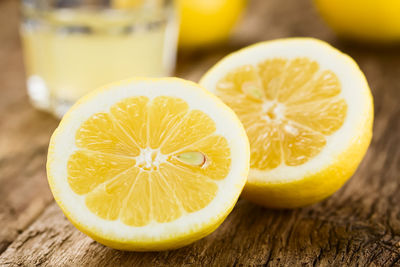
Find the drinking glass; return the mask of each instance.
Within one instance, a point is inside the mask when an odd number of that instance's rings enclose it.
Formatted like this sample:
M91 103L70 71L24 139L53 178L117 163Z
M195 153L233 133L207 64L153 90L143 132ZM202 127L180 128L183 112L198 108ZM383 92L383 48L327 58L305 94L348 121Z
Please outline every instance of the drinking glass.
M94 89L111 82L136 76L149 77L169 76L173 72L175 60L178 27L177 29L176 12L173 0L22 0L22 19L20 31L22 39L27 79L28 94L32 103L36 107L50 112L59 117L63 115L77 99Z

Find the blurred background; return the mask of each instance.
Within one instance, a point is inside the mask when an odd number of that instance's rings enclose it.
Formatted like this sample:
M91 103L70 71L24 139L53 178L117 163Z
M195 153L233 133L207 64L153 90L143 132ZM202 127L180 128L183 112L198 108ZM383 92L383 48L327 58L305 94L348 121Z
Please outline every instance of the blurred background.
M60 118L76 100L88 92L108 83L135 76L156 77L177 75L196 80L198 76L191 76L190 71L205 71L209 60L214 57L214 62L220 57L240 48L259 41L292 36L310 36L323 39L334 44L341 40L349 40L360 44L391 44L400 40L399 1L390 0L380 1L366 0L337 1L321 0L304 0L294 5L288 3L281 6L273 1L224 0L30 0L22 0L19 4L20 16L14 16L15 22L14 26L19 27L25 66L25 76L28 95L32 104L37 108L51 113ZM176 56L179 51L179 62L176 66Z
M400 163L400 104L400 1L395 0L160 0L0 0L0 232L0 255L30 224L43 229L27 237L46 244L34 251L21 248L11 254L20 262L21 256L32 257L53 266L46 252L46 247L59 249L65 263L79 260L79 255L67 254L68 250L75 246L75 251L85 251L94 246L89 240L74 244L53 244L45 233L61 233L71 225L61 222L62 215L55 206L47 184L45 166L48 141L60 118L74 101L84 94L105 83L134 76L176 76L196 81L221 58L234 51L254 43L278 38L297 37L314 37L326 41L355 59L366 76L374 96L375 112L374 136L370 149L358 172L342 190L341 194L313 207L292 211L279 211L267 210L241 201L216 234L183 251L222 257L224 252L236 251L238 256L246 260L245 254L251 254L255 263L258 256L288 263L300 254L309 256L309 262L329 256L332 250L336 251L337 267L365 257L386 262L388 258L399 259L398 238L400 232L399 184L398 176ZM269 226L277 232L289 233L281 249L259 255L262 240L274 241L266 230ZM329 229L329 238L309 240L306 247L299 249L297 237L314 235L316 227ZM241 239L234 236L254 236L254 246L244 247ZM179 251L168 254L140 255L151 260L159 255L162 263ZM249 218L251 225L241 222L241 218ZM349 226L350 222L357 226L355 230ZM326 262L334 266L333 260ZM227 261L235 258L226 256ZM137 254L130 254L132 260Z

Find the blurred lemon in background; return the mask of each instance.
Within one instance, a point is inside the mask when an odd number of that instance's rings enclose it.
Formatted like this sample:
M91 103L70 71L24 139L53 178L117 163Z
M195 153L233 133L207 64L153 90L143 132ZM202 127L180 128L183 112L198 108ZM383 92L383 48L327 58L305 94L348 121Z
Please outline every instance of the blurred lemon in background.
M124 9L135 8L140 7L143 3L144 0L113 0L111 1L113 8Z
M177 0L177 2L180 14L180 34L179 43L180 47L189 48L193 48L210 45L224 41L228 38L244 9L246 5L246 0Z
M313 0L321 15L330 26L335 30L337 34L346 38L364 40L378 42L391 42L400 40L400 0L354 0Z

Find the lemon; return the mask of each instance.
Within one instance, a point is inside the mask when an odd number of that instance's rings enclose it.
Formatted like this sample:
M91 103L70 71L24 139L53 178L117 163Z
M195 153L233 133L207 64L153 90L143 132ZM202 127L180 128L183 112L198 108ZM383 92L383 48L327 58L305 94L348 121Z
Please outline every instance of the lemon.
M326 22L340 35L348 38L371 41L388 42L400 41L400 21L399 17L400 9L400 1L396 0L334 0L314 0L315 5Z
M241 15L246 5L246 0L177 0L180 17L180 27L179 46L186 48L195 48L210 45L224 41L228 38Z
M139 8L143 5L145 0L111 0L111 2L110 3L113 8L120 9L132 9ZM153 4L157 2L158 1L153 1L148 4Z
M68 111L53 135L49 146L47 166L48 181L55 199L68 219L80 230L102 244L118 249L144 251L178 248L205 236L217 228L233 208L245 184L250 160L248 140L244 129L234 112L213 95L194 83L174 78L158 79L133 79L109 85L84 97Z
M292 208L314 203L325 198L335 192L351 177L365 154L371 139L373 118L373 101L366 79L354 61L349 57L323 42L312 38L291 38L260 43L243 49L224 58L203 76L200 83L218 96L235 111L244 125L250 142L251 152L251 166L248 180L243 193L245 198L268 207L285 208Z

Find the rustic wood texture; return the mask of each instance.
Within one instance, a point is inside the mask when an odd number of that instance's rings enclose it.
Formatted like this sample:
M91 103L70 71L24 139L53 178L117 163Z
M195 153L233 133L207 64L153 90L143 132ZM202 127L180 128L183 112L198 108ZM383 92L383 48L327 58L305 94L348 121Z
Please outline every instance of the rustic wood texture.
M291 36L311 36L325 40L352 56L365 73L374 95L375 111L374 138L367 155L353 178L338 192L323 202L312 206L294 210L269 210L241 199L225 222L211 235L191 245L178 250L164 252L142 253L121 252L100 245L75 229L66 219L53 201L46 182L45 165L46 151L49 138L58 122L49 115L36 111L30 106L25 92L21 50L17 33L18 27L17 0L2 0L0 4L0 107L0 266L225 266L243 265L296 266L400 266L400 104L400 47L366 47L362 45L352 45L338 40L319 18L308 0L251 0L247 12L229 44L202 51L180 53L176 75L196 81L206 70L227 53L258 41Z
M57 120L46 114L37 111L31 107L27 101L20 43L18 35L18 1L0 1L0 49L0 253L4 251L7 247L43 210L53 200L45 178L45 166L47 146L50 134L57 124Z

